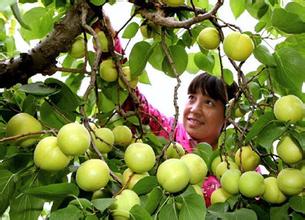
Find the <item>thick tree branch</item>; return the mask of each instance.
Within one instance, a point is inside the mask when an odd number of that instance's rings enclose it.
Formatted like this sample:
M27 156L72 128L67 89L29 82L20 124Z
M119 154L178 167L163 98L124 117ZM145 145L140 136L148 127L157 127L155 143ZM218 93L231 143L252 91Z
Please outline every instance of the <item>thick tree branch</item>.
M85 0L79 0L73 5L61 22L55 24L52 32L42 41L28 53L22 53L19 57L0 63L0 88L7 88L17 83L26 83L29 77L41 72L44 75L52 75L57 61L56 60L60 53L68 51L75 37L82 33L81 14L81 8L86 7L88 10L88 22L93 19L95 15L88 5Z

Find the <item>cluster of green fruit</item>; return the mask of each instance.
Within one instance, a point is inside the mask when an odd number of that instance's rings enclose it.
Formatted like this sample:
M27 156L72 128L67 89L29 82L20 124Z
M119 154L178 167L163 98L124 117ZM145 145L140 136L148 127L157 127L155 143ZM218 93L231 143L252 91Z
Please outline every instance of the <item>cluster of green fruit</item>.
M86 52L86 43L85 39L81 36L77 36L79 37L76 37L72 44L70 49L68 53L69 53L70 56L76 59L84 57ZM96 48L98 44L102 52L107 52L109 51L108 46L108 41L106 36L104 32L98 29L97 28L96 33L98 42L95 41L93 37L92 39L93 47Z
M220 179L221 187L214 191L211 196L211 203L213 204L226 201L230 197L239 193L248 198L261 198L266 201L273 204L279 204L285 201L287 197L300 194L303 190L305 186L305 174L300 169L294 168L285 168L280 171L277 176L268 176L264 177L261 173L255 170L258 165L259 165L260 159L257 153L252 150L250 146L244 146L235 153L235 161L229 157L225 158L220 156L215 158L212 163L212 170L214 170L214 174ZM224 160L221 162L221 157Z
M223 43L223 48L226 55L231 59L237 61L245 61L252 53L254 49L254 44L251 38L246 34L238 32L232 32L225 36ZM200 47L209 50L215 49L219 47L220 41L220 36L218 30L214 27L208 27L206 28L202 29L197 38L197 42Z

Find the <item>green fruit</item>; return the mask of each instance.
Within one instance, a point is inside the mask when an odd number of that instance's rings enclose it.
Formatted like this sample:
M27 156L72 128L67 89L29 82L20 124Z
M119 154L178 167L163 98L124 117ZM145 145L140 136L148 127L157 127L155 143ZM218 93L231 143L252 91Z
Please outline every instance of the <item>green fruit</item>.
M152 147L147 144L143 143L133 143L128 146L126 150L124 155L124 159L126 164L133 172L138 173L143 173L148 171L153 168L154 165L156 160L155 154L152 148Z
M216 169L220 162L224 161L225 160L225 156L222 155L222 156L219 155L215 157L212 161L211 165L211 169L213 174L216 175ZM233 161L232 158L228 157L227 158L228 161ZM221 159L222 157L222 161Z
M105 60L100 64L99 71L100 77L107 82L113 82L117 80L118 78L118 74L114 61L110 58Z
M286 168L282 170L281 170L277 177L277 183L280 190L286 195L290 196L294 195L298 195L303 190L304 186L304 176L302 172L300 170L292 168Z
M162 0L162 2L168 6L172 7L176 7L184 5L184 0Z
M305 106L301 99L294 95L289 95L281 97L275 102L273 111L276 118L277 119L281 121L288 122L288 121L294 123L303 119L305 112Z
M185 155L185 151L181 144L177 143L171 143L169 147L167 149L165 153L167 159L168 158L179 158L184 155Z
M238 185L240 193L246 197L251 198L255 198L255 197L263 195L265 188L264 181L264 177L259 173L255 171L248 171L244 173L240 177Z
M8 121L6 128L6 135L9 136L23 135L28 133L37 132L38 132L42 130L42 126L38 120L31 115L27 113L19 113L15 115ZM30 135L25 137L17 139L16 144L18 145L25 148L31 146L36 143L38 139L38 135Z
M103 52L107 52L109 51L108 46L108 40L104 32L99 30L97 33L97 37L99 41L101 51ZM97 47L97 45L93 37L93 44L96 49Z
M220 203L222 203L226 201L231 195L222 188L217 188L219 189L214 190L211 195L211 204Z
M132 133L128 126L123 125L119 125L115 127L114 127L112 131L114 135L114 143L117 145L125 147L129 145L132 141Z
M203 196L203 192L201 187L197 184L192 184L194 185L191 185L197 194L201 196L202 198Z
M52 136L48 137L46 137L39 141L34 151L34 162L36 166L44 170L51 171L58 171L64 169L69 164L70 160L70 158L63 153L59 148L57 144L57 138Z
M285 163L290 164L292 164L301 161L303 157L303 152L301 148L288 136L284 136L280 141L277 146L277 153L278 155Z
M69 51L69 55L74 58L81 58L85 56L86 47L86 43L84 39L81 37L78 38L73 42L71 47Z
M130 87L134 89L137 87L138 81L138 77L132 78L132 77L129 66L126 66L122 68L123 74L126 79L129 83ZM119 78L119 85L122 87L120 88L126 89L125 83Z
M129 168L127 168L123 173L123 185L127 185L126 184L128 185L126 186L128 189L132 189L138 181L147 176L149 176L148 172L140 173L135 173Z
M212 49L216 49L219 46L220 42L220 38L219 33L217 29L213 27L209 27L202 29L197 38L197 42L199 45L201 47L208 50Z
M139 196L133 191L129 189L124 189L121 193L115 196L115 200L113 204L110 207L111 213L113 217L114 220L121 220L125 219L128 220L130 216L130 211L134 205L140 205L141 202Z
M193 3L195 7L203 9L208 9L209 5L209 0L193 0ZM191 4L190 0L187 0L187 5L191 6Z
M110 178L110 170L107 164L103 161L99 159L91 159L82 163L76 172L76 182L79 187L83 190L85 191L89 191L93 192L102 188L106 186Z
M252 53L254 49L254 45L252 39L246 34L242 34L238 32L230 32L224 39L223 45L224 51L227 56L233 60L238 61L245 61Z
M281 192L277 184L277 178L273 177L268 177L264 179L265 189L264 193L262 197L264 200L270 203L274 204L278 204L282 203L286 200L286 196Z
M222 175L220 180L222 188L227 192L231 194L237 194L239 191L238 185L241 174L241 171L237 169L230 169L226 171L225 171L223 175Z
M255 170L257 166L258 166L260 162L260 158L258 154L256 152L252 150L252 148L248 146L244 146L244 147L238 149L236 153L235 154L235 164L236 162L237 166L241 168L241 170L246 171Z
M157 172L157 179L159 183L167 192L174 193L178 192L184 189L188 184L190 180L190 173L186 165L182 160L174 158L172 158L166 160L159 165Z
M102 153L106 153L110 152L114 143L114 135L112 131L108 128L96 128L98 129L94 130L95 135L93 135L93 140L98 150Z
M190 183L193 184L197 184L204 181L204 177L206 177L208 170L207 166L204 160L199 156L196 154L190 153L181 157L181 160L185 163L189 170L190 174Z
M64 154L74 156L80 155L85 153L89 147L90 145L91 138L89 133L87 129L82 125L78 123L69 123L60 128L60 129L57 136L57 142L59 147Z
M219 180L223 174L229 169L233 169L238 169L238 167L236 163L230 160L229 159L227 164L227 162L225 161L220 162L217 166L216 169L216 175ZM229 168L228 167L228 162L229 163Z

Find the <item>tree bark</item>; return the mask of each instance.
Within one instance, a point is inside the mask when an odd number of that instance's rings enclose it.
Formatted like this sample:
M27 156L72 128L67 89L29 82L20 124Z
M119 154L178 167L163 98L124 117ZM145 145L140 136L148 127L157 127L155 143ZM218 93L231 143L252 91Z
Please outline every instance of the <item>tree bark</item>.
M75 3L60 22L54 25L53 31L27 53L22 53L17 57L7 61L0 62L0 88L8 88L18 83L27 83L27 80L32 76L38 73L42 73L44 75L53 74L52 69L57 63L56 59L61 52L67 52L73 42L74 38L82 33L82 26L81 22L82 10L87 10L88 12L87 19L89 23L96 16L85 0L81 0L75 2Z

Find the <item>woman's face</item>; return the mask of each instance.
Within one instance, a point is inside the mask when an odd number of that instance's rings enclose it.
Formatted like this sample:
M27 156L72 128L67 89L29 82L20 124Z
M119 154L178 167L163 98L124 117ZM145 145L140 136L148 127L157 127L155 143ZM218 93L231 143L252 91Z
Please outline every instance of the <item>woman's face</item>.
M223 126L225 118L224 117L224 106L220 100L215 100L208 96L204 95L200 92L193 94L189 94L188 100L185 106L183 114L183 124L188 134L194 139L199 142L206 142L214 146L216 145Z

